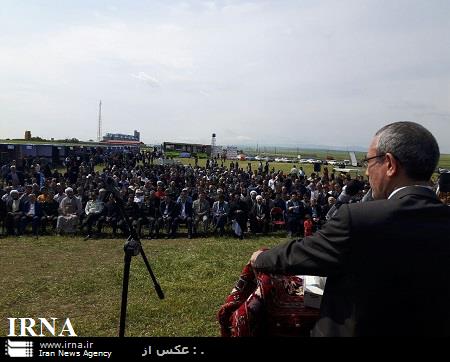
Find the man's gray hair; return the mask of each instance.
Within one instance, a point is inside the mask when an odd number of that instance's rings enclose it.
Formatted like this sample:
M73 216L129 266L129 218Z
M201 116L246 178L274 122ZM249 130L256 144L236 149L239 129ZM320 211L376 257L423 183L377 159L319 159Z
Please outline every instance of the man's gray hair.
M400 163L405 170L408 177L416 181L429 181L439 161L440 154L439 147L435 138L428 130L421 125L413 122L396 122L385 126L375 134L379 137L377 147L377 154L382 155L390 152Z

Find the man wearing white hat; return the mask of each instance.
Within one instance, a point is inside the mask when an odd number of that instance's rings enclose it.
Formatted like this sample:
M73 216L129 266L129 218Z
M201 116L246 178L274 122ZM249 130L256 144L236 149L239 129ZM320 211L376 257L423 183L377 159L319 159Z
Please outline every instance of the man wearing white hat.
M6 214L5 224L7 231L7 235L12 235L19 234L19 230L20 220L24 213L24 202L19 199L19 192L15 189L10 191L10 196L9 200L7 200L6 204L6 208L7 216Z
M255 234L259 232L267 233L268 226L268 222L267 213L268 213L267 206L263 202L263 197L260 195L256 195L256 202L253 206L250 213L250 223L252 232Z
M79 222L79 218L83 211L81 203L78 198L74 197L74 193L72 188L69 187L65 189L66 197L62 199L59 209L60 211L60 215L57 220L57 233L59 234L62 232L67 232L71 233L76 231L76 227Z

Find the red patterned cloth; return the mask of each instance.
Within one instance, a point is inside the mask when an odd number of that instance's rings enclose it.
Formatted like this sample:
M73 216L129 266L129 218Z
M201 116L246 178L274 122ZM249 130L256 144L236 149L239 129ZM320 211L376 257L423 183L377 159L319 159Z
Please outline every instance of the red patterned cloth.
M308 336L319 316L319 310L303 306L303 279L297 276L287 275L269 274L254 272L250 264L246 264L235 287L227 298L225 303L220 309L217 316L221 329L221 336L226 337L261 336Z

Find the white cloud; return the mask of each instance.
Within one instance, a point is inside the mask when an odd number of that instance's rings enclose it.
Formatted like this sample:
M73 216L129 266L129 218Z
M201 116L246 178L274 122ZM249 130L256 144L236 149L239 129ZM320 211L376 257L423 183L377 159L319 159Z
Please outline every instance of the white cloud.
M131 74L132 77L144 82L150 86L155 88L160 87L160 82L156 79L155 78L150 76L144 72L140 72L137 74Z
M143 139L156 139L190 137L208 143L211 130L215 131L227 142L287 142L337 144L366 143L379 126L389 120L411 119L440 125L439 140L450 153L450 143L443 135L450 134L450 128L442 129L450 109L448 102L450 78L450 49L447 44L450 28L446 15L450 7L443 2L423 3L417 0L388 2L350 0L301 2L295 1L228 1L216 1L130 2L125 5L78 9L80 16L69 23L61 5L59 9L39 9L26 23L41 25L25 31L22 5L5 9L11 18L5 30L0 13L0 118L2 134L22 136L23 130L16 130L18 123L23 128L32 128L38 118L41 129L49 129L48 137L64 137L69 130L78 138L94 138L98 99L104 100L105 127L112 131L128 125L141 131ZM68 127L53 127L61 120L68 120ZM144 84L159 90L150 93ZM337 134L332 129L351 130Z

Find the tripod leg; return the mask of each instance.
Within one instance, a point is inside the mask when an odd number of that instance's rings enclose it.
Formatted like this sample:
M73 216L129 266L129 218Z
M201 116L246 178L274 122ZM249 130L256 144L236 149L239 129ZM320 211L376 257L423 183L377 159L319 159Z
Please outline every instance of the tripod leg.
M123 287L122 288L122 298L121 311L120 322L119 337L124 337L125 331L126 312L127 308L127 303L128 289L129 281L130 267L132 255L126 252L125 254L124 261Z
M143 258L145 264L147 268L151 278L154 284L155 289L159 298L160 299L164 299L164 294L155 276L154 275L150 265L143 249L141 245L140 250L140 252Z

